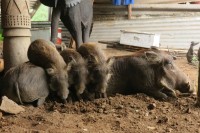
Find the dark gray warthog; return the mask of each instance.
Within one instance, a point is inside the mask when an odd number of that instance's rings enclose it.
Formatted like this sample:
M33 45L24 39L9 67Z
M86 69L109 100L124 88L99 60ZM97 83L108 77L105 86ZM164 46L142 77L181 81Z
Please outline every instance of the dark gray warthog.
M86 44L82 44L78 49L78 51L86 61L87 63L87 68L89 73L88 76L87 87L86 87L88 92L95 92L95 98L101 98L106 97L106 90L108 81L110 77L110 67L113 61L114 60L110 60L107 62L103 51L101 50L99 46L94 43L84 43Z
M45 69L46 72L49 78L49 82L51 86L51 88L57 91L58 95L63 101L64 103L66 99L67 99L69 91L68 88L68 79L67 69L68 69L66 64L62 57L56 49L56 48L52 46L50 41L48 41L41 39L40 39L33 41L30 45L30 46L28 50L28 57L31 63L32 63Z
M49 86L48 86L46 74L43 68L36 66L28 62L19 65L8 70L5 74L3 78L3 86L2 90L1 95L5 95L9 98L16 102L21 104L26 103L37 101L37 106L38 106L44 103L46 97L48 96L49 92Z
M89 37L91 30L93 15L93 0L40 0L40 2L47 6L52 7L53 7L52 17L51 30L51 40L54 44L56 42L57 36L57 31L59 23L59 19L61 19L61 20L67 29L68 29L76 43L76 47L78 48L83 42L87 42L89 41Z
M68 65L71 67L69 72L68 70L69 81L68 79L69 83L70 93L73 92L75 93L79 101L80 99L81 101L81 94L84 92L86 85L88 73L86 63L85 61L79 53L73 49L67 48L60 53L67 65Z
M191 89L189 80L187 76L174 64L172 56L164 52L154 49L146 51L145 50L138 52L133 55L127 56L115 57L115 60L111 68L112 72L112 76L111 76L107 90L107 95L112 95L117 93L124 94L128 94L140 92L144 93L148 95L152 96L157 99L165 99L169 96L176 97L176 93L175 90L179 90L180 92L187 93L192 93L194 89Z

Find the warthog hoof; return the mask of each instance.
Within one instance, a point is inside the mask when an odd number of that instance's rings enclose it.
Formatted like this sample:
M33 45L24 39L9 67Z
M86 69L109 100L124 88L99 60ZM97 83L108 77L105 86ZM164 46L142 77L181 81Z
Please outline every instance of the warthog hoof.
M41 97L41 98L37 100L37 106L36 104L37 107L42 105L45 101L46 97Z
M107 98L107 94L105 93L96 92L95 95L95 99L102 98Z
M151 91L150 93L150 91L146 93L149 95L155 98L155 99L162 100L167 100L168 96L159 90L155 90Z
M61 102L64 104L68 103L67 102L67 100L65 99L61 99Z

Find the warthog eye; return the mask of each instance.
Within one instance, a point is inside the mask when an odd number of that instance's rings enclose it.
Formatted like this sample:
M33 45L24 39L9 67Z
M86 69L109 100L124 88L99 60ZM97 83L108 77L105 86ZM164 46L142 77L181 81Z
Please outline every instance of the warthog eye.
M174 68L173 64L171 60L165 60L164 62L164 66L170 69L173 69Z
M165 65L172 64L172 61L168 60L165 60L164 63Z

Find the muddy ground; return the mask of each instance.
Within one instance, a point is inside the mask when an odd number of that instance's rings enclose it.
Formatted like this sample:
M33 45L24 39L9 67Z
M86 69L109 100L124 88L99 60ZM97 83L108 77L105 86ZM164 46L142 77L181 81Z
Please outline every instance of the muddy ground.
M64 105L56 102L48 101L43 106L36 108L30 105L23 107L27 110L21 114L15 115L9 115L3 114L3 117L0 116L0 133L19 133L23 132L32 133L41 133L45 132L56 133L169 133L200 133L200 109L195 107L196 96L184 97L179 97L178 100L171 100L167 102L159 101L156 100L143 94L137 94L135 95L127 95L129 96L118 95L114 97L110 97L106 99L100 99L90 102L78 102L71 104ZM193 66L188 64L185 57L181 57L176 60L176 62L184 72L188 74L191 78L194 83L197 83L198 69ZM122 52L114 50L106 50L107 55L110 56L118 54L119 55L126 54L129 52Z

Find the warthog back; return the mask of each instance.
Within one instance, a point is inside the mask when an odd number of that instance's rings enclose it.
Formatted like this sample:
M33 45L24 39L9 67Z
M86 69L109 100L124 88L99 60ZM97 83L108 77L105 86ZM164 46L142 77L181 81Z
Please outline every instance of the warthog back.
M47 78L44 70L43 69L43 68L36 66L30 63L24 63L22 64L17 66L13 68L12 68L6 72L4 77L3 80L3 88L2 92L4 96L5 95L9 98L18 103L22 103L20 104L32 102L38 100L37 105L41 105L45 100L49 93L49 87L47 82Z
M57 51L55 47L53 47L50 41L48 41L41 39L40 39L33 41L30 45L28 51L28 57L30 61L31 62L36 65L40 66L46 69L47 68L56 67L60 68L64 68L66 65L63 59L60 55L58 51Z

